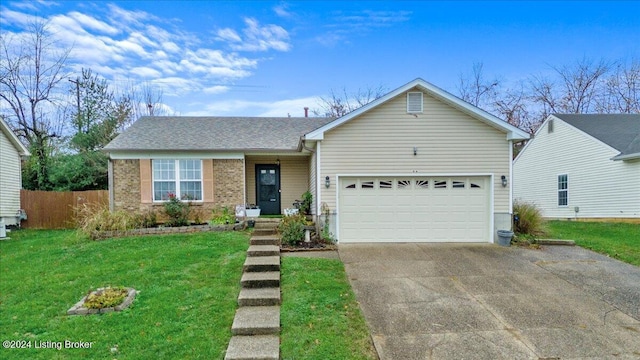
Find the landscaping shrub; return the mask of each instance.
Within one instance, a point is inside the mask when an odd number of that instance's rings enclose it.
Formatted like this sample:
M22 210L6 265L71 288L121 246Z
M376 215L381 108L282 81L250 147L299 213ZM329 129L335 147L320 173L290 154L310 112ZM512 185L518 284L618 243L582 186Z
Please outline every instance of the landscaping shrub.
M188 203L184 202L179 199L173 194L169 194L169 200L164 203L164 208L165 212L169 219L166 223L167 226L184 226L189 225L189 221L190 207Z
M95 291L96 292L90 291L84 303L84 307L91 309L102 309L107 308L114 307L121 304L124 300L128 294L128 290L123 287L108 287L103 289Z
M304 229L307 223L306 218L303 214L296 214L291 216L287 216L283 218L278 226L278 231L280 234L282 243L289 245L296 245L304 240L305 233Z
M156 227L158 223L157 222L157 215L155 211L153 210L148 210L139 214L138 215L139 223L142 228L149 228Z
M519 235L528 235L534 237L546 235L547 231L546 223L542 216L541 211L535 204L516 200L513 205L514 216L516 216L518 220L514 222L514 232Z
M304 214L305 215L309 215L311 210L311 207L313 199L313 195L308 191L306 191L306 192L302 194L302 200L300 203L300 207L299 209L300 213Z
M89 235L96 231L123 231L138 228L142 226L140 214L122 210L111 212L107 206L101 206L84 204L76 209L78 229L82 233Z
M212 210L212 215L211 224L218 225L235 224L235 212L232 212L227 206L218 208Z

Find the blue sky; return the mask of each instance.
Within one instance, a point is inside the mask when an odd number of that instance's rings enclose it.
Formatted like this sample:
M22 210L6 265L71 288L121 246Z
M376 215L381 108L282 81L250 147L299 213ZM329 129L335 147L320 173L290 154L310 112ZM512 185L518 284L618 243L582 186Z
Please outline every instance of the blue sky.
M537 1L533 2L431 1L277 1L98 1L3 1L0 7L1 31L19 36L31 15L49 19L51 32L58 38L60 46L74 46L69 62L71 73L87 67L117 84L147 82L162 91L165 105L176 115L264 116L303 116L303 107L319 108L319 97L344 87L348 92L381 86L391 90L419 77L455 94L460 75L470 72L474 63L483 62L485 74L513 82L550 72L550 65L562 66L584 58L627 61L640 58L640 2L636 1Z

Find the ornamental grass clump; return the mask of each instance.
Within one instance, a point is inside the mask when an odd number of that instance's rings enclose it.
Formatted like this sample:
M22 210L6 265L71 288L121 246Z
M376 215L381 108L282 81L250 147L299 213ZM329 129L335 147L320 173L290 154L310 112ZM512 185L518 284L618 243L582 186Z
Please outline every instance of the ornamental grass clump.
M80 232L89 236L95 232L108 231L125 231L141 227L142 221L142 217L137 213L121 210L111 212L107 206L97 205L90 205L84 204L76 208L76 214L77 227Z
M540 209L535 204L526 202L520 200L516 200L513 205L514 217L514 232L518 235L525 235L533 237L545 236L548 232L546 222L543 217Z
M115 307L123 303L128 294L128 290L123 287L106 287L106 288L95 290L97 291L90 291L86 298L84 302L84 307L91 309L99 309L110 308Z

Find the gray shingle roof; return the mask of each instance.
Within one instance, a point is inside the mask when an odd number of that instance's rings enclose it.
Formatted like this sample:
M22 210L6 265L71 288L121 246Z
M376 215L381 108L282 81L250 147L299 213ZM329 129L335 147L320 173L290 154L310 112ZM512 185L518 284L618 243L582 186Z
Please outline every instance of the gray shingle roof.
M334 120L330 118L289 118L243 117L191 117L181 116L159 117L145 117L140 118L126 130L109 143L103 150L108 151L140 150L144 151L165 150L241 151L250 150L296 150L301 136Z
M640 156L640 114L554 114L554 116L621 152L616 157Z

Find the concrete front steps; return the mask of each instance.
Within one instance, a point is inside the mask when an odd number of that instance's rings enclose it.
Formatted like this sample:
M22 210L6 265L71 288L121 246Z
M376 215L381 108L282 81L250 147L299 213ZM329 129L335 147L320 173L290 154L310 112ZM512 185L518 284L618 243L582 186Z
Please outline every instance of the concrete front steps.
M280 290L280 241L275 231L280 219L256 219L256 225L250 241L241 281L242 288L238 298L239 307L236 313L231 330L233 335L226 352L225 360L279 360L280 306L281 301Z

